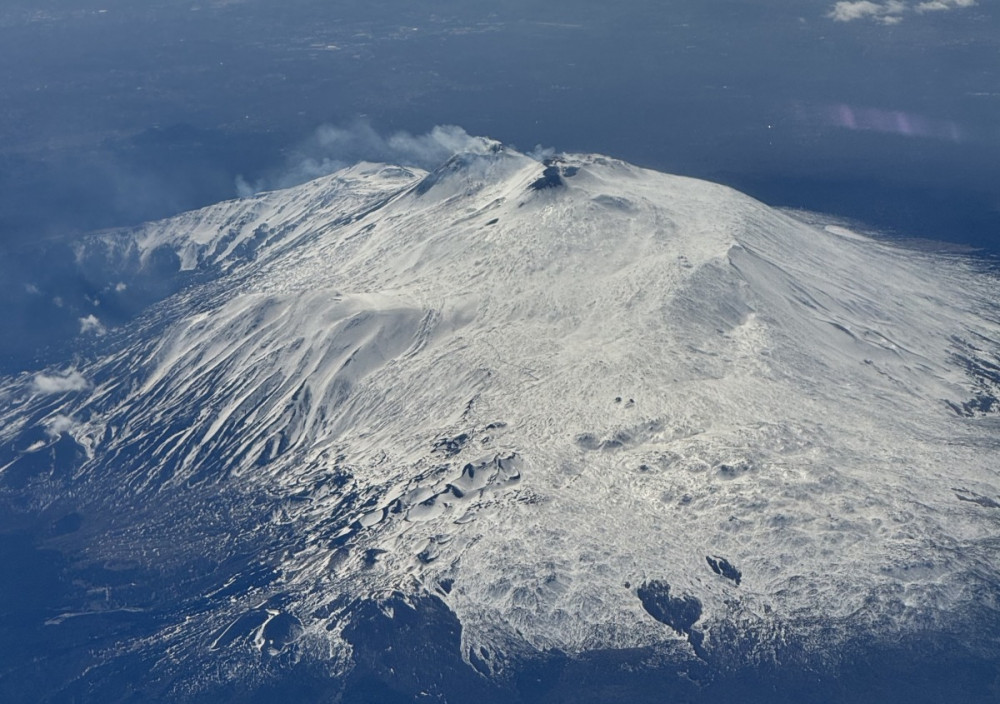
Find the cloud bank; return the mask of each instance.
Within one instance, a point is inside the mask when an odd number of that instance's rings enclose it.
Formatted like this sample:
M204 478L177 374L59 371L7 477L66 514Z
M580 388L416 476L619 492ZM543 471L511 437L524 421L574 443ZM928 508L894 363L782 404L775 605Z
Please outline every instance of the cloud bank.
M384 162L432 170L455 154L467 151L482 151L489 147L490 141L483 138L470 136L463 128L455 126L437 126L426 134L415 135L405 132L398 132L387 137L380 134L368 123L360 121L348 127L325 125L316 130L313 136L295 150L283 168L272 174L251 183L242 177L236 179L237 194L244 198L257 192L291 187L334 172L360 161Z
M70 370L64 373L53 375L37 374L33 380L33 387L36 392L44 394L55 394L82 391L90 387L87 381L77 370Z
M871 0L843 0L835 3L827 16L836 21L847 22L855 20L866 19L889 25L897 24L902 21L907 14L912 13L920 14L972 7L977 4L977 0L931 0L914 3L908 3L901 0L886 0L882 2L875 2Z

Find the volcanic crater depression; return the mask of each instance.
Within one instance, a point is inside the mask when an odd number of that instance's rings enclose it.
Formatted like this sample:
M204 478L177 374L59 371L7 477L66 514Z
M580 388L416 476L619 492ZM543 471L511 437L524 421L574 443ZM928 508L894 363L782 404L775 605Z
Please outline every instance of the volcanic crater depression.
M516 701L526 662L585 662L596 653L635 653L634 670L711 674L767 663L834 671L860 640L872 647L956 633L975 658L997 656L998 403L1000 358L997 281L974 260L909 250L834 227L813 227L720 185L648 171L599 155L563 155L540 162L486 140L432 172L366 162L302 186L221 204L132 230L91 236L79 243L79 261L111 296L122 281L164 294L129 323L78 340L66 366L4 378L0 387L0 483L5 501L68 530L50 531L46 546L74 556L66 571L78 579L45 634L95 616L144 614L91 649L102 662L142 662L164 697L194 699L241 681L267 682L305 664L338 688L455 698L471 692L500 692ZM61 662L52 692L98 687L108 671Z

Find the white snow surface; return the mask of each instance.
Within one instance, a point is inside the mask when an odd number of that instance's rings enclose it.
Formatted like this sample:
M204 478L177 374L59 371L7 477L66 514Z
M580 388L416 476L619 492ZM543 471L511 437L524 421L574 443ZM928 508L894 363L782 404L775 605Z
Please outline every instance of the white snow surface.
M122 457L117 484L129 495L192 491L199 482L236 487L243 497L269 497L259 522L288 526L303 540L283 555L281 588L304 629L300 639L340 657L344 597L436 593L463 623L463 645L503 669L503 654L517 647L577 652L685 639L645 612L635 589L654 579L703 602L700 628L711 647L713 625L728 621L832 643L865 623L891 634L921 629L982 599L978 584L998 580L1000 510L989 505L1000 493L996 418L957 409L991 388L959 356L998 361L997 281L966 259L916 252L835 228L813 228L726 187L646 170L597 155L562 155L563 186L532 190L545 165L498 145L485 155L460 155L433 174L367 162L303 186L219 205L103 239L103 246L147 253L164 246L177 252L184 269L212 271L211 277L155 305L140 321L108 334L91 361L76 363L89 384L61 400L31 392L32 375L3 382L5 434L22 428L33 407L77 422L68 430L88 452L76 480L85 483ZM163 639L208 641L235 613L199 615L203 628L164 629ZM722 556L743 572L740 586L710 570L705 556ZM233 599L249 609L267 596L250 591Z

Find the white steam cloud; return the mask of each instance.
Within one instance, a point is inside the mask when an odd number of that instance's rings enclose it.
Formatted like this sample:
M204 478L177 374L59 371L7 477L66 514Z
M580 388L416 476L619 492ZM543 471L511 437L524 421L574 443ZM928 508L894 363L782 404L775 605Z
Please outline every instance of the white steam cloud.
M60 414L48 419L44 423L47 435L52 439L56 439L65 433L70 432L79 426L79 423L71 417Z
M464 129L456 126L436 126L427 134L415 135L405 132L398 132L387 137L380 134L367 122L358 122L347 128L328 125L320 127L289 159L285 167L276 173L252 183L240 176L235 180L239 197L246 197L261 191L291 187L334 172L361 161L383 162L432 170L457 153L469 151L484 151L492 144L489 140L469 135Z
M88 334L103 335L107 330L97 317L92 314L79 318L80 328L80 334Z
M90 385L80 372L73 369L65 372L53 375L37 374L33 380L33 387L36 392L44 394L56 394L86 390Z
M875 2L871 0L844 0L835 3L827 16L836 21L845 22L862 19L866 19L889 25L897 24L902 21L905 15L909 13L915 13L920 14L972 7L977 4L977 0L932 0L915 3L908 3L901 0L886 0L882 2Z

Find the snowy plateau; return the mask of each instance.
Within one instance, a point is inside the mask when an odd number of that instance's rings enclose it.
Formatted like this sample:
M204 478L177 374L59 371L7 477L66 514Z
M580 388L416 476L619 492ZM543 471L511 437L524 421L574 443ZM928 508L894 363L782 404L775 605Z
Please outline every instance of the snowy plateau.
M409 702L921 701L996 701L1000 685L1000 286L982 260L906 248L840 227L805 222L725 187L643 169L596 155L562 155L539 161L487 140L432 171L365 162L304 185L221 204L142 227L88 236L75 249L78 267L105 296L150 298L133 319L111 325L96 305L60 364L0 378L0 501L7 512L30 519L50 566L50 601L11 619L0 688L6 702L170 701Z

